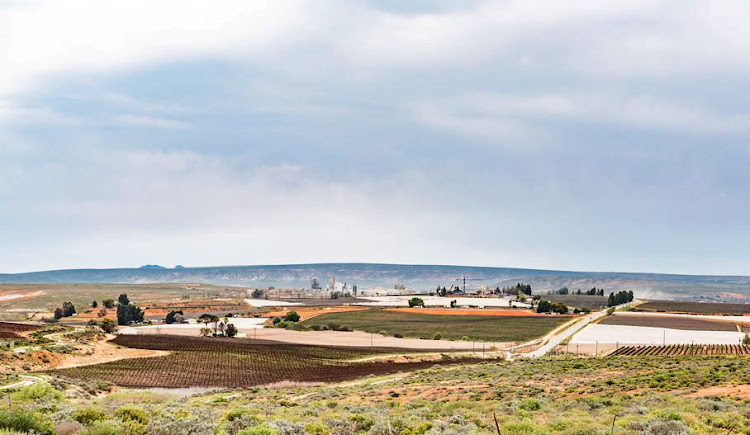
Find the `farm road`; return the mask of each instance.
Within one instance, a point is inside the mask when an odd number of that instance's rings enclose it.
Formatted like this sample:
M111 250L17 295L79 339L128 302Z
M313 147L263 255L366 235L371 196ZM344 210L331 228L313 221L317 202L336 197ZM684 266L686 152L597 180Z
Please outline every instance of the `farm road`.
M552 337L543 345L534 351L518 355L519 357L536 358L546 355L548 352L592 322L597 320L607 315L608 308L600 311L593 312L582 317L575 323L556 335ZM635 300L632 302L616 306L615 309L619 309L639 302Z

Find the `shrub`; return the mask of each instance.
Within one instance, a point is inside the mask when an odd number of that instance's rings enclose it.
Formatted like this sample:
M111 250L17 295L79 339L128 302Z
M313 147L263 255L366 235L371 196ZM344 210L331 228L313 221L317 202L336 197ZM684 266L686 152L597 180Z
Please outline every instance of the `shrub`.
M527 400L523 400L519 405L519 409L520 408L527 411L536 411L540 409L541 409L541 403L538 401L534 399L525 399Z
M311 435L328 435L329 432L327 427L321 423L317 422L310 422L305 425L305 433Z
M9 419L7 410L0 413L0 428L4 429L8 429L19 432L37 433L43 435L54 435L55 433L53 425L51 421L42 415L35 412L30 412L19 409L14 409Z
M149 418L148 414L144 409L132 406L124 406L115 411L115 416L122 420L127 422L130 421L136 422L144 425L149 422Z
M396 338L403 338L403 335L398 333L395 333L393 336Z
M84 435L121 435L122 431L118 427L113 424L109 422L104 421L100 421L94 423L90 428L81 433Z
M258 424L248 429L244 429L237 433L237 435L279 435L278 431L264 424Z
M51 385L44 383L35 383L35 384L23 387L17 392L13 394L13 400L25 402L38 401L42 399L55 400L59 400L63 399L63 394L56 390Z
M290 311L284 316L284 320L288 322L298 322L300 319L300 315L295 311Z
M388 332L384 330L380 330L382 331L379 331L379 334L383 336L387 336L388 334Z
M84 425L89 425L97 421L106 420L107 416L103 411L97 409L91 408L82 408L84 409L79 409L73 412L72 416L74 420Z
M424 302L421 298L415 297L413 298L412 298L408 301L409 307L424 307Z
M432 336L433 341L434 340L441 340L442 338L442 334L438 332Z
M463 341L470 341L470 337L468 336L462 336L461 339Z

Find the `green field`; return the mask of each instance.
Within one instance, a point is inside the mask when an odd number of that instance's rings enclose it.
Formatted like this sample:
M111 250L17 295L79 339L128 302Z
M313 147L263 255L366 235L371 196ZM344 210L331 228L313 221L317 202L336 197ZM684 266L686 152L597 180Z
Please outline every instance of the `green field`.
M472 340L499 342L521 342L539 338L571 318L566 316L461 316L420 314L397 312L375 309L373 310L344 312L319 315L304 322L304 326L329 326L334 325L345 326L355 330L376 333L386 331L389 335L400 334L405 337L424 338L432 338L436 333L440 333L443 339L453 339L457 340L467 337Z

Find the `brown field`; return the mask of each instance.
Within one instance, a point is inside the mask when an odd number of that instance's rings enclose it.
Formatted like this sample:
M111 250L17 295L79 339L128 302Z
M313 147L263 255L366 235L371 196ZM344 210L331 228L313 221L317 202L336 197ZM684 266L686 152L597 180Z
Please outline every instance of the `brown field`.
M633 311L645 311L668 312L682 313L703 314L745 315L750 315L750 304L711 303L676 301L647 301L637 306Z
M178 388L185 387L213 387L240 388L284 382L337 382L372 375L382 375L428 368L438 364L454 364L474 360L460 359L439 361L391 362L351 362L350 360L374 355L393 353L395 349L385 348L350 348L296 345L252 340L190 337L158 335L118 336L113 342L126 347L172 352L167 356L131 359L69 369L57 370L53 372L69 378L104 380L120 386L141 388L152 387Z
M383 311L433 315L458 316L498 316L511 317L516 316L520 317L541 316L548 316L545 314L540 314L530 310L506 309L473 309L451 308L387 308Z
M606 307L607 305L609 292L605 296L583 295L570 294L566 295L550 294L541 295L542 299L548 300L554 302L562 303L570 307L584 308L594 310Z
M620 315L614 314L603 319L600 323L610 325L642 326L649 327L668 328L682 330L730 331L737 331L736 326L730 323L723 323L700 319L695 319L688 317L680 317L680 318L646 314L642 315Z
M610 356L676 356L687 355L712 356L750 355L750 345L658 345L654 346L629 346L621 347L610 354Z
M36 331L42 327L33 325L16 323L0 322L0 339L15 339L22 338L20 333Z

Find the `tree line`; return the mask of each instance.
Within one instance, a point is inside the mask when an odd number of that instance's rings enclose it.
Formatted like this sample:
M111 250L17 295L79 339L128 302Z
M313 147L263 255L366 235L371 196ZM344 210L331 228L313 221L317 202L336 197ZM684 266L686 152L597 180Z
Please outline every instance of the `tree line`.
M617 293L610 293L608 300L608 307L612 307L618 305L624 304L633 301L634 295L632 291L621 291Z

